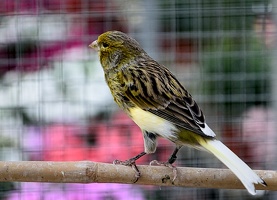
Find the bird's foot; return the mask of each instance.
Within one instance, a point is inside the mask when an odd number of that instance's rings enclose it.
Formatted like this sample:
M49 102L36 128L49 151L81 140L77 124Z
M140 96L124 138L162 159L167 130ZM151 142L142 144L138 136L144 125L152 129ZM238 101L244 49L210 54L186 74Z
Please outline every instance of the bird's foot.
M154 165L163 166L171 168L173 172L173 176L172 183L174 183L175 179L176 181L177 175L177 168L170 163L168 162L160 162L156 160L154 160L150 162L150 165Z
M138 169L135 161L137 160L132 158L131 159L123 161L118 160L114 160L113 163L113 164L118 165L131 166L132 168L135 172L135 179L134 183L136 183L140 177L141 175L140 171Z
M127 166L131 166L135 172L135 179L134 183L136 183L140 177L141 175L140 171L138 169L136 164L136 160L137 160L143 156L147 154L145 152L141 152L141 153L134 157L130 159L125 161L115 160L113 162L114 164L118 164Z

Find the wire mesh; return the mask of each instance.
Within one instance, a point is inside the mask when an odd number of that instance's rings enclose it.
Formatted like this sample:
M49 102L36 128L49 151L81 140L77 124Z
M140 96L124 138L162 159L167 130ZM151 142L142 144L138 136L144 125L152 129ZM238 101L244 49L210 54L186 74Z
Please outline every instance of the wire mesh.
M21 0L5 0L1 2L0 13L0 160L43 160L60 161L89 160L105 162L111 162L115 159L127 159L143 151L143 142L140 129L124 114L116 106L105 83L102 69L95 53L87 47L100 34L108 30L119 30L127 33L136 38L149 55L169 68L191 93L202 108L206 116L206 120L217 134L219 138L254 169L276 169L276 146L275 123L276 104L274 95L275 87L274 83L276 70L274 70L276 35L277 30L274 16L275 6L271 1L247 0L226 0L206 1L174 0L170 1L162 0L143 1L133 0L43 0L39 1ZM86 185L76 184L0 183L0 198L9 200L22 199L138 199L272 199L276 198L276 192L259 192L255 198L248 195L246 191L184 188L163 188L114 184L92 184ZM184 147L178 155L177 166L203 167L224 167L218 160L204 152ZM157 152L139 160L139 164L145 164L154 159L165 161L174 149L174 145L161 139Z

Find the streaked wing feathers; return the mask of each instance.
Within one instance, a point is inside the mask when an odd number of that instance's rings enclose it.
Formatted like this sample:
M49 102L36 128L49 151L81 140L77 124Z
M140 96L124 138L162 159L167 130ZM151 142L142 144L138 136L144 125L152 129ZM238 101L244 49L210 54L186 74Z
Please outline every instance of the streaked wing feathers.
M148 62L140 62L140 66L124 68L129 71L122 74L130 72L132 79L127 79L131 76L124 76L125 80L127 83L125 94L131 101L142 109L150 112L173 123L178 126L204 136L209 137L200 129L205 127L205 121L203 113L195 101L187 91L170 72L168 69L151 60L153 62L146 61Z

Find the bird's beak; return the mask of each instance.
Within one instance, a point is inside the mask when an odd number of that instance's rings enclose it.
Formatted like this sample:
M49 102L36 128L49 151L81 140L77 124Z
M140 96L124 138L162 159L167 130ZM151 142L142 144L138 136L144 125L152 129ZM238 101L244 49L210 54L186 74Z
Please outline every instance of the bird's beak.
M89 47L97 51L99 51L100 50L96 39L95 41L90 44Z

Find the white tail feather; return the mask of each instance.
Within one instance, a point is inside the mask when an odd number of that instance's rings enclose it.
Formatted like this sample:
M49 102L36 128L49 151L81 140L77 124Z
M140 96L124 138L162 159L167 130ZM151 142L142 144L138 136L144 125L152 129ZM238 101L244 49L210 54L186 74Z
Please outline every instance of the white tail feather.
M239 178L250 194L255 195L256 193L255 189L254 184L259 184L266 185L266 184L254 171L235 154L227 147L224 144L217 140L210 140L200 139L199 141L200 145L212 153L222 162Z

